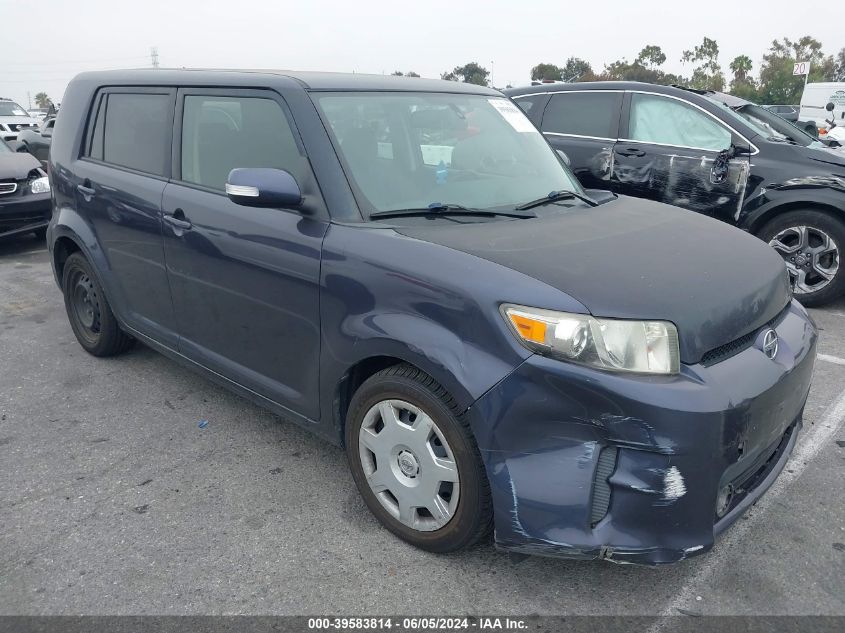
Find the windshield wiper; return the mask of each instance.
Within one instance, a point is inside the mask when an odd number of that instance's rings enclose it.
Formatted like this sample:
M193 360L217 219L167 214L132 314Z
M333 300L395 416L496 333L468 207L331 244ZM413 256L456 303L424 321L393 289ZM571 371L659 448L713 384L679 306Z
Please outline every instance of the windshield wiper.
M563 190L559 191L552 191L544 197L516 206L516 210L524 210L565 199L577 199L592 207L598 206L597 202L586 196L573 191Z
M520 213L517 211L497 211L485 209L480 209L470 208L456 204L449 204L434 202L425 207L387 210L374 212L369 214L369 219L378 218L424 215L470 215L493 216L502 216L520 218L532 218L537 216L533 213Z

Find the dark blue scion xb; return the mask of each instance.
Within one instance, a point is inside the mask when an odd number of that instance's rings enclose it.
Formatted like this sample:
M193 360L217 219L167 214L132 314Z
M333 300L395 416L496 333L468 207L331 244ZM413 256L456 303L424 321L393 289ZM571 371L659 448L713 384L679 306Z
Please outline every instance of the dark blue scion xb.
M440 553L465 548L494 531L498 546L535 554L649 564L668 563L701 553L765 491L782 470L796 440L812 376L817 330L804 309L792 299L783 260L766 244L722 222L663 204L584 189L521 111L495 90L453 82L317 73L151 70L85 73L69 84L55 129L50 162L54 211L47 240L73 331L85 350L100 357L124 352L135 339L345 448L355 481L367 505L388 530L418 547Z

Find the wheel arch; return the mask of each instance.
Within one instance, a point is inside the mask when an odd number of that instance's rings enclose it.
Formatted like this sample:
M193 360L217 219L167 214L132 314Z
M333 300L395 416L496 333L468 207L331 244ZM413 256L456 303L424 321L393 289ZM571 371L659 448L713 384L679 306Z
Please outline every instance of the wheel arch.
M751 234L757 235L764 226L774 219L789 212L803 210L823 212L828 214L845 224L845 208L838 206L832 202L815 200L805 200L795 199L781 202L767 208L757 213L747 224L748 230Z

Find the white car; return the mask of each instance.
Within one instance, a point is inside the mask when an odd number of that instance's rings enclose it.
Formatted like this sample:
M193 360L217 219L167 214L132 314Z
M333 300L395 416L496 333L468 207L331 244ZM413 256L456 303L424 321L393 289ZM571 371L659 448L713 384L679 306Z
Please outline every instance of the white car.
M0 98L0 138L5 141L17 140L18 134L21 130L39 127L40 121L34 118L21 106L10 99Z
M821 135L826 134L829 127L828 120L833 119L840 127L845 128L845 82L820 82L807 84L802 95L799 117L799 122L813 122ZM833 103L834 107L833 111L826 110L827 103Z

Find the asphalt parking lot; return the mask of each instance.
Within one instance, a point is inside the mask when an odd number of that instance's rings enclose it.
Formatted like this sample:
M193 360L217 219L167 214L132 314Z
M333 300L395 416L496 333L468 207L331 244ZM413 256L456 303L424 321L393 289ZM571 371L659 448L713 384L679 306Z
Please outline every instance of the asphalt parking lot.
M845 301L812 312L822 330L814 381L798 446L783 475L758 505L721 538L712 553L673 566L649 568L537 558L498 552L489 542L460 555L438 556L413 549L379 527L358 496L341 450L219 388L142 345L115 359L96 359L86 354L73 338L43 243L26 238L0 244L0 614L617 614L621 615L708 614L845 615Z

